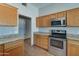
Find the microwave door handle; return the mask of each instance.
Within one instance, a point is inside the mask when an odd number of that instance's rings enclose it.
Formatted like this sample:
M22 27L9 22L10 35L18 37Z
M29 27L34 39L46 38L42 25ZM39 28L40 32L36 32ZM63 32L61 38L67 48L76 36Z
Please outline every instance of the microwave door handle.
M61 25L63 25L63 20L61 20Z

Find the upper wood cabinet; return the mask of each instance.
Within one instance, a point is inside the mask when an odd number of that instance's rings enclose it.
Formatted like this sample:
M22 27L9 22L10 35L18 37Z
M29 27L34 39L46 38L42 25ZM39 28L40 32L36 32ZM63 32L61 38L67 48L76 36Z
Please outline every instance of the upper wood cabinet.
M60 12L53 14L51 14L50 17L53 21L53 19L60 20L57 18L66 17L66 11L62 11L64 12Z
M57 19L55 20L60 20L61 17L66 17L67 26L69 27L72 26L78 26L79 28L79 8L74 8L76 9L73 9L65 11L52 14L46 16L38 17L36 23L37 27L51 27L51 21Z
M43 27L50 27L51 25L50 16L49 15L47 16L42 17L43 23Z
M53 14L50 15L51 21L54 19L57 19L57 13Z
M66 12L64 10L63 12L59 12L59 13L52 14L45 16L37 17L36 20L36 26L39 27L51 27L51 21L54 19L58 20L58 18L65 17L66 17Z
M77 41L73 39L71 40L72 39L69 40L68 38L67 45L67 55L70 56L79 56L79 41Z
M72 9L67 11L67 26L79 26L79 8L75 8L77 9Z
M3 56L3 45L0 45L0 56Z
M36 27L42 27L43 25L43 21L41 17L37 17L36 20Z
M50 16L49 15L47 16L37 17L36 22L36 26L39 27L50 27L51 26L50 21Z
M61 12L57 13L57 18L66 17L66 11Z
M17 8L16 8L12 6L10 6L6 4L0 4L0 25L4 26L3 25L7 26L5 25L10 26L16 26L17 24Z

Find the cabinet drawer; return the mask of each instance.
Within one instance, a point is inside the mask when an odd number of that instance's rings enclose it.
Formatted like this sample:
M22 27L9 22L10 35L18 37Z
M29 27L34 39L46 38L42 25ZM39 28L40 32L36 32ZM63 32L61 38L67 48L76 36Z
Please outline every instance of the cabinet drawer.
M6 43L4 46L5 48L3 49L8 50L15 48L19 46L22 46L24 44L24 40L17 40L15 41Z

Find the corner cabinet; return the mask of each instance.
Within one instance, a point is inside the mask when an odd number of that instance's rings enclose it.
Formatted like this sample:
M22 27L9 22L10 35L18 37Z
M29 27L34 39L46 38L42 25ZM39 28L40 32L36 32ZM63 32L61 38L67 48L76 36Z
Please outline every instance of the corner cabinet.
M14 7L7 4L3 4L5 3L1 4L0 5L0 26L16 26L17 24L17 8Z
M69 40L68 38L67 45L67 55L70 56L79 56L79 41L77 40L71 39Z
M2 44L0 44L0 56L24 56L25 55L24 50L25 50L24 47L24 40L20 39L21 40L17 40L15 41L9 42Z
M73 26L79 26L79 8L75 8L75 9L68 10L67 13L67 26L70 26L68 27Z
M22 40L18 40L11 42L9 42L4 45L4 56L24 56L24 40L20 39Z

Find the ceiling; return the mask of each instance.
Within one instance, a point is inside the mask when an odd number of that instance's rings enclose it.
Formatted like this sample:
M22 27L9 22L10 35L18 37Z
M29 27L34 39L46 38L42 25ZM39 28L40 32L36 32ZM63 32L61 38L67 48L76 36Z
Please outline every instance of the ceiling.
M52 3L33 3L31 4L38 8L41 8L51 4Z

